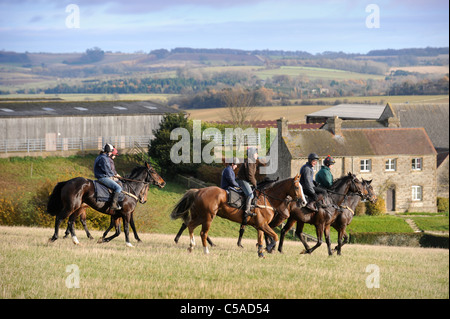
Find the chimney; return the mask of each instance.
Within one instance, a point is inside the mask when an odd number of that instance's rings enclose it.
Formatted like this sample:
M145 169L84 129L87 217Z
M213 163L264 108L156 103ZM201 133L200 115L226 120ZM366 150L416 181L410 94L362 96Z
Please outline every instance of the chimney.
M333 116L333 118L329 118L327 121L329 131L334 135L337 136L342 136L342 131L341 127L343 120L341 119L337 116Z
M280 138L288 135L288 123L285 117L281 117L281 118L277 120L278 135Z

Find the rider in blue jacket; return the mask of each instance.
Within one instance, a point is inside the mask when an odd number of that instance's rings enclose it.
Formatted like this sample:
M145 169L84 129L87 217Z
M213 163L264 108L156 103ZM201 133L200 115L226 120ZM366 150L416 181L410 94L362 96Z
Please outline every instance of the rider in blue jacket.
M118 203L119 196L122 191L122 187L113 180L118 175L112 170L110 162L110 157L113 152L114 148L111 144L106 144L103 150L96 159L94 165L94 174L97 179L101 183L114 191L112 204L110 209L116 210L120 210L121 208Z

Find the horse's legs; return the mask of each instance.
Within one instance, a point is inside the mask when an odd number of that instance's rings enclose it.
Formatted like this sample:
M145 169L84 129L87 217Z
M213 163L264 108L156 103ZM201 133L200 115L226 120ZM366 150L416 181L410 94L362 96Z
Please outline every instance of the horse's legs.
M107 242L108 242L117 237L120 235L120 218L118 217L111 216L111 220L109 228L104 232L103 237L98 240L98 243ZM107 238L104 238L113 227L115 227L115 234Z
M341 255L341 250L342 246L348 242L348 235L345 231L345 227L340 229L339 228L338 239L338 244L335 248L335 250L337 253L337 255ZM345 238L344 239L344 240L341 239Z
M202 229L200 234L204 251L205 254L209 254L209 250L207 244L208 233L212 220L213 219L209 219L202 224Z
M333 253L331 249L330 232L330 225L327 225L324 230L324 233L327 246L329 256L331 256Z
M181 235L183 232L187 227L187 225L183 222L180 228L180 229L177 234L174 240L175 243L177 244Z
M295 233L298 236L305 248L305 250L301 253L309 253L311 249L310 248L303 234L304 223L300 221L298 221Z
M273 230L266 222L259 227L258 232L258 256L260 257L264 257L263 253L262 252L262 244L264 236L265 235L269 236L271 239L271 243L266 248L267 251L270 252L274 249L278 240L278 236Z
M241 248L244 248L241 242L244 234L246 225L241 224L240 226L239 235L238 239L237 246Z
M131 216L129 213L128 216L123 216L124 233L125 235L126 245L129 247L135 247L130 243L129 238L129 225L131 217Z
M196 226L192 226L190 225L188 226L190 239L190 244L187 251L192 252L196 244L195 241L194 233L193 232Z
M83 210L81 214L80 215L80 221L82 224L88 238L92 240L94 238L90 233L87 227L86 218L86 207L82 207L81 209Z
M280 233L280 239L278 249L279 252L282 253L282 249L284 241L285 234L292 228L296 221L295 222L294 218L289 218L286 223L286 224L282 229Z
M133 216L134 210L131 214L130 221L130 225L133 231L134 237L135 238L137 242L141 242L141 240L138 235L136 229Z
M50 238L49 242L53 242L57 240L58 238L59 229L60 225L64 218L61 218L57 215L55 218L55 228L54 235Z
M70 215L68 223L68 225L67 229L69 229L72 239L72 240L75 245L79 245L80 243L77 238L76 234L75 233L75 226L74 228L75 221L78 216L78 215L74 213L75 214Z
M310 250L306 250L307 253L310 254L316 249L321 246L322 242L322 234L324 233L324 229L323 225L316 225L316 231L317 241L316 245L311 248Z
M258 245L257 243L258 251L258 257L262 258L266 258L265 257L263 253L263 247L262 243L263 243L264 232L262 230L258 229Z

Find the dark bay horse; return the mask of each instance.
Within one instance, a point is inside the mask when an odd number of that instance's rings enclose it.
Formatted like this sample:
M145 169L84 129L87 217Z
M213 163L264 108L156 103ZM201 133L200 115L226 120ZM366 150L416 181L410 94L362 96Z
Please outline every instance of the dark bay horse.
M133 246L129 241L129 230L128 226L131 219L132 213L135 209L137 202L134 198L126 195L122 205L122 209L117 211L110 211L110 203L100 202L96 201L93 181L82 177L77 177L67 181L58 183L50 196L47 207L47 211L50 215L55 216L55 230L54 235L50 238L50 242L54 242L58 239L59 227L63 220L70 216L68 227L74 243L80 244L75 234L74 227L74 222L78 215L73 215L85 204L102 213L114 216L116 220L120 216L123 220L125 237L127 246ZM127 178L129 181L124 182L124 189L129 192L136 195L140 193L145 184L152 183L161 188L165 187L165 182L149 164L145 162L145 166L139 166L134 169Z
M342 246L348 242L349 235L346 232L346 228L350 223L355 213L355 209L361 200L361 196L357 194L350 194L342 203L340 207L342 211L331 225L331 226L337 230L338 234L338 244L333 251L336 251L338 255L341 255L341 250ZM371 185L371 180L369 181L362 179L363 186L367 189L368 195L363 198L373 203L377 202L377 197Z
M120 233L120 222L122 218L111 216L110 224L108 228L98 242L100 243L107 242L118 236ZM86 234L89 239L94 239L90 233L87 227L86 220L86 210L89 206L87 204L83 204L80 209L79 209L71 215L74 220L79 216L81 224L83 225ZM134 199L138 201L139 203L144 204L147 202L147 197L149 186L146 182L145 185L142 189L138 196ZM133 218L134 212L133 210L130 219L130 225L133 231L135 239L139 242L141 241L137 233ZM116 236L107 238L105 238L108 233L113 227L116 229ZM70 228L68 224L65 232L65 236L62 238L67 238L70 234Z
M335 221L341 212L339 207L346 198L348 193L361 197L370 196L365 184L358 180L354 174L349 174L336 180L330 189L327 202L328 208L321 208L316 212L311 211L305 207L299 207L296 202L291 202L284 208L288 210L289 217L285 225L281 231L278 249L281 253L286 232L290 230L297 221L296 234L300 239L305 247L305 252L310 254L322 244L322 234L324 234L328 249L328 254L332 255L330 236L330 227ZM302 235L303 229L305 223L311 224L315 226L317 238L317 242L315 246L310 248ZM271 227L276 227L282 222L279 220L275 220L271 223Z
M190 237L190 242L189 251L193 250L195 243L193 232L197 226L202 225L201 236L204 252L208 254L207 240L208 234L212 221L216 215L238 223L242 224L243 210L231 207L227 203L227 196L226 191L218 187L213 186L200 189L194 189L188 190L176 205L171 213L171 219L183 218L184 224L188 226ZM269 224L273 217L275 211L284 201L287 196L304 200L304 196L302 188L299 182L300 176L298 175L293 178L289 178L275 183L270 187L266 188L263 195L257 191L257 197L255 210L256 216L250 218L247 224L253 226L258 232L258 257L264 257L262 246L264 233L275 239L275 244L278 239L277 234L270 228Z

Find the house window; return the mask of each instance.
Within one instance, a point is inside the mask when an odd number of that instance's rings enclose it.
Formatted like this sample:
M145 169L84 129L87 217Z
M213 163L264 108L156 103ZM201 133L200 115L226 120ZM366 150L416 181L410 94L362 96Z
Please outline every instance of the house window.
M422 201L422 186L412 186L412 200L415 201Z
M422 170L422 158L413 158L412 161L412 170Z
M396 171L396 159L388 159L385 164L385 170L388 171Z
M360 160L360 171L363 172L370 172L371 170L371 160L369 159L364 159Z

